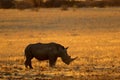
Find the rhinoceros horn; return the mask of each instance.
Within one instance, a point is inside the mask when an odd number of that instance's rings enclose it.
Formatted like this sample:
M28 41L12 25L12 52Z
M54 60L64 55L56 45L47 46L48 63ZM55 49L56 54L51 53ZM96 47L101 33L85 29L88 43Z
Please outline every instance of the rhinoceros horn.
M71 58L70 61L71 62L78 58L79 57L74 57L76 58Z
M68 58L62 58L62 61L68 65L73 61L76 59L77 59L77 57L73 58L71 58L71 56L66 57Z

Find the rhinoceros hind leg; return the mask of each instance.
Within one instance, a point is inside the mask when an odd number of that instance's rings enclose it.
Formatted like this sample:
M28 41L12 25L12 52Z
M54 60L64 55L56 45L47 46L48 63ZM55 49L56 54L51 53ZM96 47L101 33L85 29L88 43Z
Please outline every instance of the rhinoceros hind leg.
M33 69L32 64L30 59L29 65L30 69Z
M25 62L25 66L27 69L29 65L30 69L33 69L31 61L32 58L27 58Z

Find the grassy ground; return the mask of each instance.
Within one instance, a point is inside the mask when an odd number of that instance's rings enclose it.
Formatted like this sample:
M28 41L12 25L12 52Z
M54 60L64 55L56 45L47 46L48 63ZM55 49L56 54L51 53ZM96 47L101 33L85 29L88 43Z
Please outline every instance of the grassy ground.
M67 11L62 11L59 9L41 9L37 12L30 10L22 10L24 11L16 10L0 10L0 64L0 79L6 80L10 79L11 80L64 80L62 79L71 80L119 80L120 78L120 23L120 8L100 8L102 9L96 8L82 8L80 9L76 9L74 12L71 8ZM70 55L73 57L78 56L78 59L71 63L69 66L64 64L59 58L57 61L56 68L49 68L48 65L48 61L39 62L33 58L32 63L34 68L33 70L25 69L24 64L24 49L28 44L32 43L36 43L38 42L47 43L52 42L56 42L61 44L65 46L69 46L68 53Z

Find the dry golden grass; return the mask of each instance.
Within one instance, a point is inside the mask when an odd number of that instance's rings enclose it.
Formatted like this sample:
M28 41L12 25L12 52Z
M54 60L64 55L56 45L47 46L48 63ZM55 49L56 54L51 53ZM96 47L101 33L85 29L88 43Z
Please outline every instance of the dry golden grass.
M62 79L71 80L119 80L120 78L120 44L120 22L119 24L120 18L120 9L118 8L111 8L99 9L85 8L87 9L82 8L84 9L79 9L75 11L71 10L66 11L62 11L59 9L40 9L39 12L35 12L30 10L18 11L20 10L0 10L0 43L1 41L0 48L0 79L4 79L9 80L7 79L16 80L39 80L43 79L52 80L64 80ZM65 46L69 46L70 47L68 51L69 54L73 57L78 56L79 58L68 66L63 63L60 58L57 61L56 68L49 68L48 66L48 62L46 61L42 62L38 62L38 61L34 59L32 60L34 69L33 70L29 70L24 68L24 49L28 44L33 43L38 43L36 42L41 42L45 43L52 42L57 42Z

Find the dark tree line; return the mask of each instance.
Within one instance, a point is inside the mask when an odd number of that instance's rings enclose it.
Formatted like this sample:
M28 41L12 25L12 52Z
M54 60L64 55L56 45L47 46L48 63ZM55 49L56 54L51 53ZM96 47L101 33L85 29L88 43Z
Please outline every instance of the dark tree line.
M0 0L0 8L12 8L14 5L13 1L15 0Z
M61 7L63 5L67 5L65 6L71 7L75 5L75 6L80 7L99 7L114 6L120 6L120 0L104 0L100 1L92 0L81 1L71 0L45 0L47 1L41 0L23 0L19 1L15 0L0 0L0 8L31 8L46 7Z

